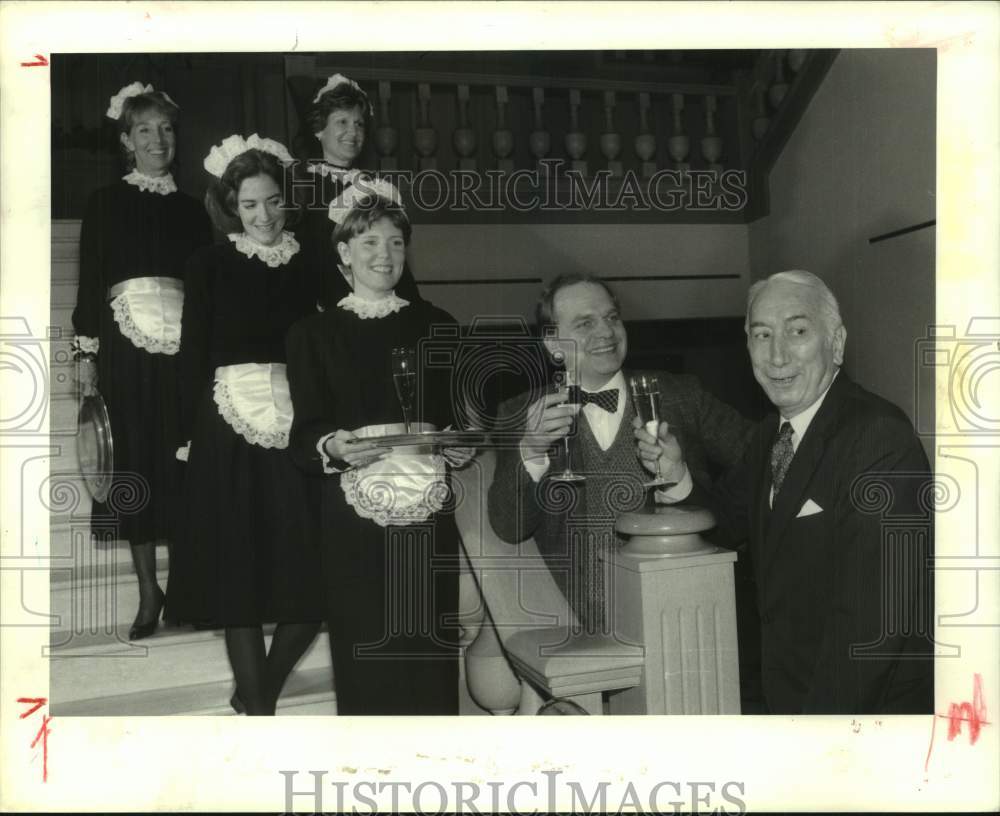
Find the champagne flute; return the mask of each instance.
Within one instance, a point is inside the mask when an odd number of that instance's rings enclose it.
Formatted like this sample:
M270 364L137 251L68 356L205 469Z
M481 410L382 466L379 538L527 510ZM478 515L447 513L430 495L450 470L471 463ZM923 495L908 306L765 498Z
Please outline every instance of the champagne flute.
M415 354L413 349L405 347L392 348L392 375L397 396L403 413L406 434L411 433L411 418L416 387L416 377Z
M565 459L563 472L551 477L554 481L567 482L585 482L585 477L572 471L571 465L570 438L574 435L577 423L578 411L573 418L573 422L562 440L564 447ZM558 370L555 375L554 380L557 390L566 388L566 401L561 404L570 405L580 405L580 393L578 387L568 385L568 373L564 370Z
M656 440L658 436L659 419L659 380L654 377L648 378L641 375L629 377L629 384L634 406L637 414L647 430ZM667 484L660 472L660 462L658 457L656 463L656 477L643 483L643 487L655 487Z

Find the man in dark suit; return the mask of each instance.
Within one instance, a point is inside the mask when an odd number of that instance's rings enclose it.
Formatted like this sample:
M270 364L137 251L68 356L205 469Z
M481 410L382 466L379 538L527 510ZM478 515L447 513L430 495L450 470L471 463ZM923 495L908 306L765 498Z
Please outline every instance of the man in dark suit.
M745 328L754 375L779 413L766 418L756 430L739 465L712 487L695 468L691 501L711 504L736 535L749 535L761 624L761 660L764 697L770 713L813 714L930 713L933 706L932 580L929 571L933 525L926 499L931 477L926 455L906 415L896 406L856 385L841 371L846 335L835 297L819 278L804 271L781 272L750 287ZM657 440L636 426L643 462L650 469L658 458L665 473L683 468L683 454L662 426Z
M540 330L555 329L543 340L549 353L564 360L569 387L579 389L581 405L567 405L568 389L562 386L556 393L526 393L500 406L500 425L521 428L520 443L499 451L495 475L489 491L489 516L498 537L515 544L533 535L553 576L588 632L612 632L607 610L612 609L610 571L599 556L615 547L614 521L619 514L642 506L646 499L645 480L630 427L636 412L629 397L627 376L640 372L622 372L628 340L616 296L603 281L583 274L567 274L554 279L542 294L536 316ZM695 378L659 372L642 372L658 386L660 416L679 440L692 471L707 478L711 461L718 469L733 466L741 454L751 425L740 414L703 390ZM560 482L557 478L566 465L562 441L569 433L578 418L569 443L572 470L586 478L584 482Z

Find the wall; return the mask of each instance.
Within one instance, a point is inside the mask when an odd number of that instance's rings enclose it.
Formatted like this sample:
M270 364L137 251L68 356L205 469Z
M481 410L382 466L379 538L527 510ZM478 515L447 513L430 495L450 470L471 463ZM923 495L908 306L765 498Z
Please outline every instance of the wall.
M870 238L935 219L935 159L936 57L934 49L842 50L770 174L771 215L749 226L750 264L755 279L788 268L805 268L823 277L839 298L848 333L845 370L864 386L900 405L913 419L917 403L933 406L933 380L924 376L918 389L915 368L915 341L924 337L935 316L935 229L931 227L871 244Z

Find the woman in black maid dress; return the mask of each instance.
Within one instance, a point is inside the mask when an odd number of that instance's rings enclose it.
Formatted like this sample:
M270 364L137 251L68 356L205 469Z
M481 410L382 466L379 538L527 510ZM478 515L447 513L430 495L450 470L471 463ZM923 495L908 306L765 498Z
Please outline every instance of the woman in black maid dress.
M75 332L73 346L84 396L99 388L108 408L114 444L114 475L106 506L95 502L92 513L95 524L116 525L118 537L129 542L139 586L139 608L128 635L132 641L147 637L156 630L164 601L156 575L156 543L175 540L174 521L179 511L182 467L174 457L180 425L179 361L184 263L193 251L212 242L210 224L198 201L178 191L170 171L175 153L178 106L164 93L135 81L111 98L107 116L116 121L128 172L119 182L95 192L88 201L81 228L79 288L72 319Z
M295 408L290 447L297 462L309 472L322 475L321 527L324 591L339 714L458 714L458 647L454 619L458 598L459 540L450 499L446 463L465 464L472 450L445 450L445 455L409 453L402 449L383 455L370 442L350 441L385 434L387 425L404 420L392 379L392 348L417 346L434 325L455 325L452 316L424 301L409 302L393 292L401 274L411 228L394 189L383 182L372 183L379 194L360 198L338 226L335 236L340 257L351 276L353 291L332 307L293 326L287 337L289 383ZM449 400L449 371L419 370L421 399L415 400L413 420L445 428L453 422Z
M322 611L313 504L308 501L305 479L286 452L292 412L285 370L285 335L290 324L315 311L318 282L316 271L306 265L297 240L286 230L284 164L292 161L283 145L254 135L247 139L237 135L212 148L204 167L217 177L206 194L206 208L228 240L193 255L186 270L187 299L183 321L184 423L187 461L185 537L176 554L168 589L168 612L180 620L224 625L227 651L237 684L232 707L252 715L273 715L283 683L320 628ZM277 623L268 651L261 625L266 623Z
M331 241L342 193L359 179L372 179L371 173L353 167L364 147L366 130L371 118L372 107L369 98L357 83L340 74L333 74L315 95L305 121L308 161L296 163L295 199L305 210L305 214L295 232L312 267L321 271L321 289L319 301L323 308L331 307L350 292L350 287L341 269L340 259ZM421 299L409 267L405 263L402 276L396 289L400 296L411 301ZM322 152L323 160L313 158Z

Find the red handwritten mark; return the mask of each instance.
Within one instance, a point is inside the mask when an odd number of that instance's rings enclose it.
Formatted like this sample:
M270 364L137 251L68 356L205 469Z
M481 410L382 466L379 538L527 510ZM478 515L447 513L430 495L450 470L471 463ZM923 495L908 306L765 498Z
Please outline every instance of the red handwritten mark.
M20 62L21 67L46 67L50 64L45 56L39 54L35 54L34 57L36 61L32 62Z
M40 739L42 743L43 763L43 782L47 782L47 740L50 733L49 724L51 717L43 713L43 717L41 726L30 746L35 749ZM25 719L33 714L47 704L47 698L32 698L22 697L17 699L17 703L28 704L32 707L20 714L19 719Z
M949 719L948 741L952 741L962 733L962 722L969 723L969 744L973 745L977 742L982 725L991 724L986 720L987 710L983 700L982 681L981 674L975 673L973 684L973 702L951 703L947 715L937 714L933 717L932 733L930 743L925 761L925 773L928 767L931 754L933 747L937 721L939 719Z

